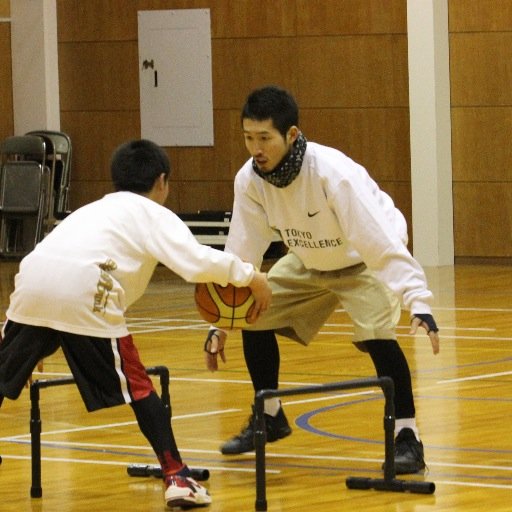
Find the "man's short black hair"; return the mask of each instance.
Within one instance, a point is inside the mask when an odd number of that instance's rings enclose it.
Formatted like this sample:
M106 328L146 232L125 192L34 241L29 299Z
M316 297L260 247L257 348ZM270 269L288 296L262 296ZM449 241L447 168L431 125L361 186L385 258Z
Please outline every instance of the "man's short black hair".
M277 86L269 85L253 91L247 98L241 114L241 120L250 119L261 121L271 119L275 128L285 137L291 126L298 126L299 120L299 112L297 104L293 96L287 91Z
M128 191L138 193L146 193L151 190L156 180L162 173L169 177L170 173L170 162L165 150L153 142L148 140L143 139L141 140L133 140L122 144L115 150L111 160L111 175L114 187L116 191Z

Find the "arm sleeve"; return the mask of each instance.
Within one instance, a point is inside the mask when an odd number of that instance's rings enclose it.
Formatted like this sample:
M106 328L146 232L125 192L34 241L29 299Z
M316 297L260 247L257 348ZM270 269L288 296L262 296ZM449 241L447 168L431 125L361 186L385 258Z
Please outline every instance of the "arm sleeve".
M404 308L413 313L431 313L432 292L427 288L426 277L422 268L409 252L404 242L404 234L398 233L397 225L394 221L394 216L400 214L388 196L384 194L370 178L366 179L366 171L354 174L350 179L342 180L335 189L333 205L341 227L350 243L361 256L367 267L375 273L399 298ZM398 226L403 223L399 218Z
M235 196L231 221L225 251L231 253L238 255L242 260L252 263L255 267L260 268L263 260L264 253L268 248L273 238L274 232L269 225L266 214L263 208L242 186L238 177L235 180Z
M161 213L158 223L159 227L158 231L149 235L147 241L147 250L159 261L188 282L215 282L223 286L230 283L236 286L247 286L253 278L255 269L251 263L244 262L236 256L199 243L184 222L171 212Z

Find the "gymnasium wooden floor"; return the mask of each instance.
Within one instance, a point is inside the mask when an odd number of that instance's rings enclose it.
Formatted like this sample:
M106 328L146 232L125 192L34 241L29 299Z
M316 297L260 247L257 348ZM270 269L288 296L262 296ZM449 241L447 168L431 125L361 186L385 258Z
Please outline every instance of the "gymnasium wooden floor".
M382 477L380 468L383 457L383 399L380 390L367 389L329 395L297 395L284 400L286 413L294 428L293 436L267 447L267 498L269 511L357 511L376 512L479 511L484 508L498 512L511 510L512 480L512 267L462 265L426 270L436 298L434 312L441 331L441 354L433 357L427 336L408 337L407 315L403 315L398 337L412 367L418 418L429 470L426 474L402 478L433 481L437 486L434 495L350 490L344 484L348 476ZM5 512L80 512L131 510L164 511L161 482L154 477L138 478L128 476L126 469L131 463L152 464L156 462L127 405L88 415L73 384L41 390L43 498L30 498L31 481L28 390L16 401L6 401L0 411L0 511ZM252 391L243 361L239 334L231 334L227 351L228 363L213 375L204 368L202 346L207 328L193 309L192 288L160 266L145 296L129 312L130 324L145 365L166 365L170 370L174 429L183 457L192 466L210 470L209 488L213 498L210 512L246 512L254 510L255 494L254 454L231 457L221 456L218 445L238 431L248 417ZM281 388L373 376L370 359L350 344L351 325L345 312L337 310L309 349L284 340L281 344ZM0 307L5 310L18 263L4 261L0 263ZM45 361L44 372L35 378L51 378L70 374L60 352Z

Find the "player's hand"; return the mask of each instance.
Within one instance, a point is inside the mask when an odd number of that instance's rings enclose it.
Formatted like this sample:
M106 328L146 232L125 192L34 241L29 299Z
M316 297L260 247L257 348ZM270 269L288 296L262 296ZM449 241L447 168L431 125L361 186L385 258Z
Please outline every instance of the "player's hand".
M226 364L226 358L224 348L227 336L226 332L220 329L211 326L204 344L205 358L207 369L213 372L214 371L218 370L218 355L221 359Z
M37 365L37 371L39 372L43 372L44 370L44 360L40 360ZM33 375L31 375L28 381L25 386L25 387L29 388L32 383L34 379L33 380Z
M416 314L411 316L411 328L409 334L413 335L416 334L418 327L423 327L426 331L430 339L432 345L433 353L436 354L440 351L440 342L438 334L439 330L434 319L432 315L428 314Z
M270 305L272 296L272 291L268 282L266 273L262 273L256 270L253 278L248 286L251 288L252 294L255 300L254 306L250 315L247 319L249 323L254 323L259 317L262 314L267 310Z

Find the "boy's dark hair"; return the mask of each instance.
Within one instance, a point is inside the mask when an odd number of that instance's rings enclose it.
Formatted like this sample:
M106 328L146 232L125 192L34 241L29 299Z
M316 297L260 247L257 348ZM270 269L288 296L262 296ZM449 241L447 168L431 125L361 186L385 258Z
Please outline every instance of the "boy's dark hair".
M275 128L284 136L285 136L291 126L298 126L299 118L299 112L297 104L293 96L285 90L279 87L270 85L253 91L248 97L241 113L241 120L246 119L251 119L261 121L271 119Z
M141 139L143 140L134 140L121 144L114 152L111 161L111 175L114 187L116 191L128 191L138 193L146 193L151 190L157 178L163 173L168 178L170 174L170 161L165 151L161 147L149 140Z

